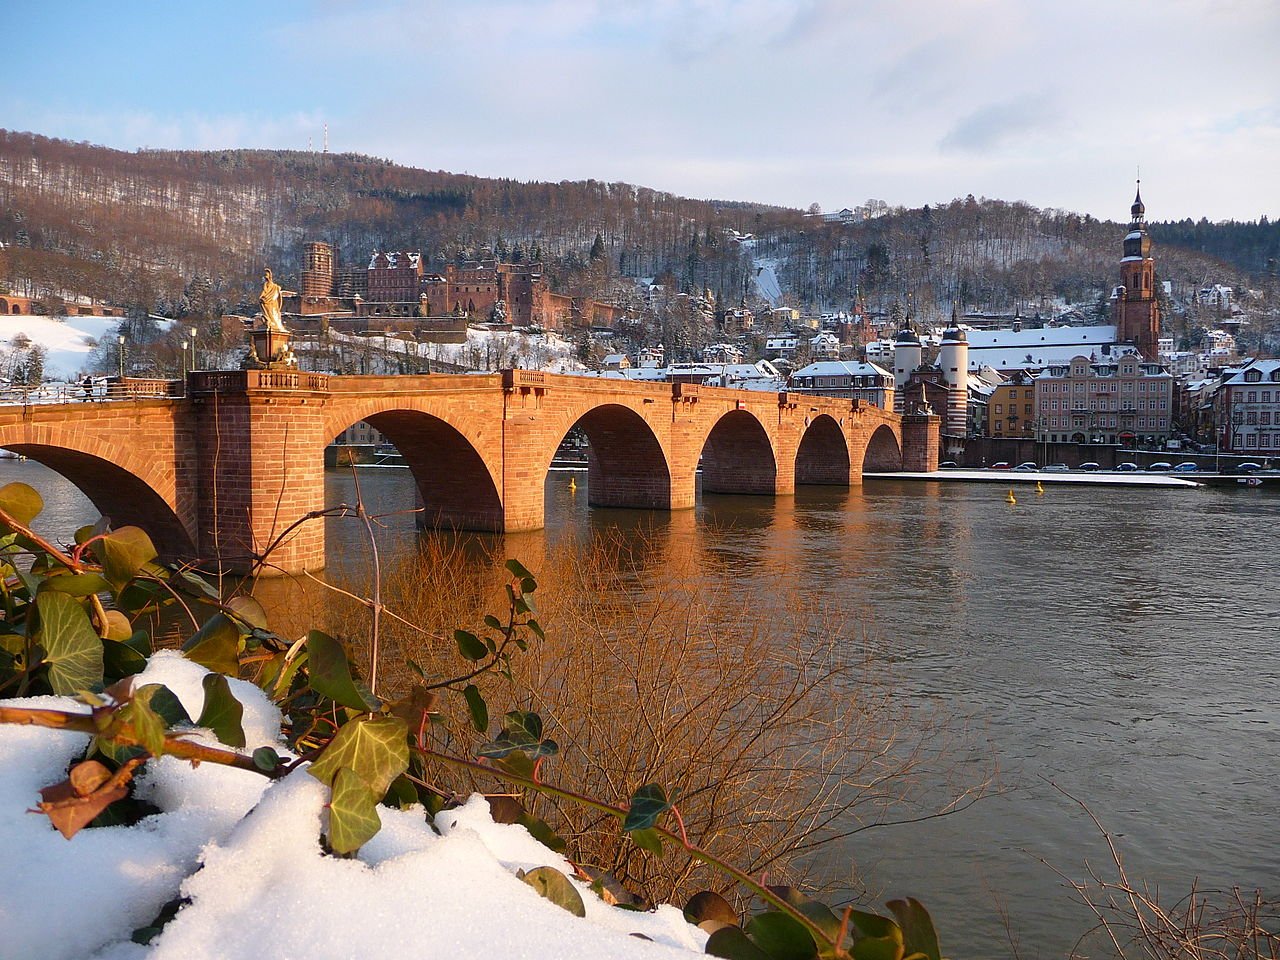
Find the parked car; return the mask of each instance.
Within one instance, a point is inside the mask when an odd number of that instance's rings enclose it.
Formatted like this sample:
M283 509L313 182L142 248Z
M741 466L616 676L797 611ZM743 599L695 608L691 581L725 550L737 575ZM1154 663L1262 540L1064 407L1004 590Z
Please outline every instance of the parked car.
M1100 464L1097 462L1090 461L1080 464L1079 469L1086 472L1095 472L1101 469Z
M1066 473L1071 471L1068 465L1064 463L1047 464L1044 468L1044 472L1049 473Z
M1027 461L1020 464L1013 468L1015 471L1022 472L1038 472L1039 468L1036 463Z
M939 464L939 469L957 469L959 466L957 462L952 460L944 461Z
M1197 463L1188 461L1177 464L1173 469L1174 472L1184 472L1188 473L1193 472L1198 472L1199 466Z
M993 470L1007 470L1011 469L1010 463L1006 461L1000 461L991 465L988 469Z
M1259 463L1253 462L1243 462L1235 466L1234 472L1239 473L1252 473L1263 469Z
M1115 468L1115 472L1135 472L1139 470L1139 468L1136 463L1128 462L1118 464Z
M1173 468L1171 462L1159 461L1151 464L1146 468L1148 472L1152 472L1171 471Z

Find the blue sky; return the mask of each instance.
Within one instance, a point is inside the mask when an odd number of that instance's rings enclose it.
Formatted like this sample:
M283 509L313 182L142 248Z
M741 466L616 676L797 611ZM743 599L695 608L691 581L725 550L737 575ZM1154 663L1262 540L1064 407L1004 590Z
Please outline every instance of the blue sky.
M622 180L686 195L838 209L874 198L915 206L971 193L1123 219L1139 163L1150 217L1280 217L1280 4L1272 0L649 0L428 0L58 3L0 0L9 42L0 93L0 126L116 147L320 147L326 121L332 150L371 154L414 166L526 180Z

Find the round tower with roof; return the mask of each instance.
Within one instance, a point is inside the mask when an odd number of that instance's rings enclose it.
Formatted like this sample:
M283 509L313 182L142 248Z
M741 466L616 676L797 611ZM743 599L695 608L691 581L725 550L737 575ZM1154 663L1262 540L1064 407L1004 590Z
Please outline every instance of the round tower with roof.
M948 388L947 408L943 426L943 434L954 437L965 437L967 432L968 364L968 346L966 334L959 324L957 308L954 303L950 325L944 332L941 341L938 364L943 382Z
M1160 318L1155 286L1155 262L1151 254L1151 240L1147 232L1144 203L1140 197L1140 182L1131 211L1131 221L1123 243L1123 255L1121 261L1121 286L1114 300L1114 320L1117 330L1116 336L1118 343L1132 343L1146 360L1158 360Z
M896 337L894 352L895 412L902 413L905 393L905 387L911 376L920 366L922 361L922 345L919 337L911 327L908 319Z

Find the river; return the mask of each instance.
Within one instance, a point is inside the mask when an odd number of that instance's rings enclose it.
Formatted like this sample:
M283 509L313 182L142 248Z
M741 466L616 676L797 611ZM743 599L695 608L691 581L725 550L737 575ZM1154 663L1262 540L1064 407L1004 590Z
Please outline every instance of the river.
M1027 490L1010 506L999 488L980 484L868 481L862 489L804 488L792 499L705 496L694 510L672 515L588 509L584 473L554 472L547 481L547 531L511 538L510 554L535 559L545 544L597 530L642 531L657 565L675 548L713 557L749 597L774 590L781 576L856 614L893 677L896 695L935 706L967 725L967 749L997 772L997 791L950 817L861 833L838 853L862 863L874 895L916 895L934 912L949 957L1013 956L1025 958L1064 956L1091 921L1057 872L1082 880L1086 860L1106 875L1110 860L1102 836L1072 796L1082 799L1115 839L1131 876L1158 886L1168 902L1186 893L1197 877L1201 888L1280 889L1280 813L1275 778L1280 766L1280 662L1275 625L1280 619L1280 580L1273 571L1280 520L1280 496L1264 488L1175 490L1049 486L1042 497ZM76 489L38 464L2 461L0 483L19 478L42 489L48 503L42 529L64 534L97 514ZM409 509L414 499L407 470L367 469L359 472L364 499L380 510ZM330 575L361 568L366 551L356 526L329 523ZM417 539L410 514L387 519L383 553L406 557ZM330 473L329 503L353 499L350 474Z

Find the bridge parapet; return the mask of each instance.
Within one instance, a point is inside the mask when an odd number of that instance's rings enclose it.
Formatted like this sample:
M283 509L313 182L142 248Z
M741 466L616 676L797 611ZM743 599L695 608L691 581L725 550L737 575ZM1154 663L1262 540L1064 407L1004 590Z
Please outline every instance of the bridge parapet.
M181 397L183 393L183 381L154 378L112 377L107 380L106 395L107 399L121 399L171 397Z
M264 390L277 391L281 390L319 392L327 393L329 389L329 375L291 370L250 369L237 371L200 371L189 375L190 392L194 395L216 393L245 393Z

